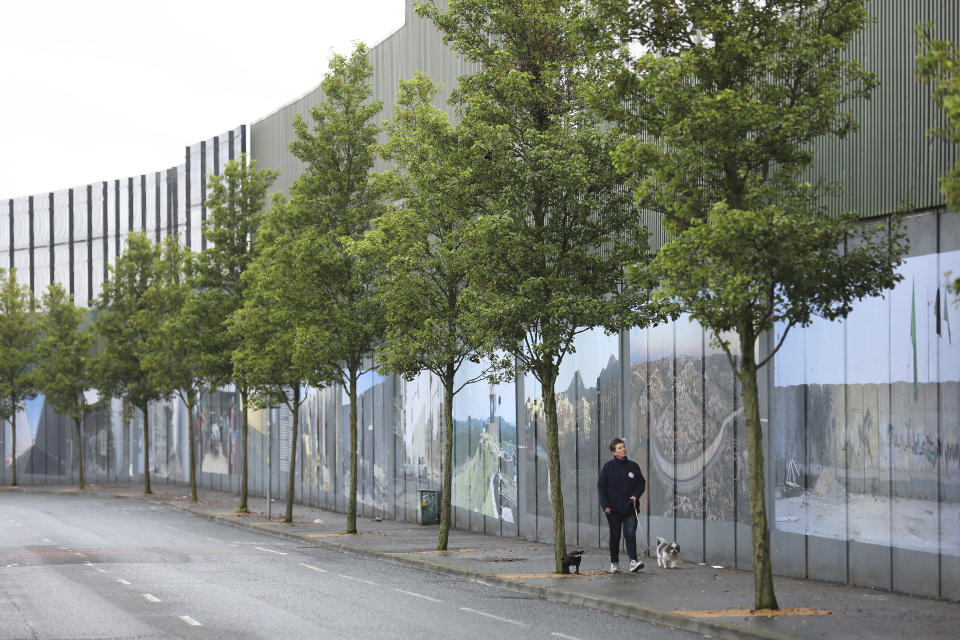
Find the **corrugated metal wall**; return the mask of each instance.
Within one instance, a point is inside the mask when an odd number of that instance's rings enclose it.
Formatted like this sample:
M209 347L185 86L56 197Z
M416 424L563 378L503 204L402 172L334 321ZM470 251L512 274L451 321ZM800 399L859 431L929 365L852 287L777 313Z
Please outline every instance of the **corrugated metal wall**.
M958 147L927 135L929 129L945 125L943 112L931 102L932 87L917 81L915 60L917 48L914 26L933 21L935 37L956 42L960 37L960 20L954 0L925 0L907 3L901 0L875 0L869 5L874 21L853 44L849 54L861 60L867 69L877 74L881 83L871 98L851 105L861 127L844 140L826 139L815 145L816 159L810 175L839 182L844 192L830 198L828 205L832 211L857 210L867 217L889 212L905 205L912 209L927 209L943 205L937 178L960 159ZM446 87L439 105L452 114L445 101L460 76L473 70L445 46L434 25L417 17L412 11L413 0L406 0L406 25L370 50L374 71L372 96L383 101L382 120L391 117L398 82L421 70ZM287 150L294 137L291 123L295 113L305 114L323 99L319 87L251 125L252 154L260 167L280 170L277 188L285 192L304 167ZM665 240L655 217L650 215L651 242L656 247Z
M915 60L918 50L914 29L917 24L935 22L934 37L957 42L960 37L960 12L956 0L872 0L869 9L875 21L853 44L849 54L861 60L866 69L875 73L881 83L869 101L860 101L851 107L862 127L843 141L825 140L815 146L816 159L812 175L839 182L846 191L828 203L832 211L856 210L867 216L891 212L905 205L912 209L929 209L943 204L937 179L960 159L960 149L942 140L927 136L928 129L945 125L943 112L931 102L932 87L917 81Z
M406 4L405 25L381 42L371 47L370 56L374 73L371 83L373 98L384 102L379 121L389 119L392 115L399 81L410 78L418 71L426 72L434 81L444 86L436 102L436 106L443 108L453 115L453 110L445 103L460 76L472 72L473 66L463 61L444 45L441 35L430 22L419 18L411 9L415 0L404 0ZM309 120L308 111L324 99L318 84L315 89L251 125L251 153L259 168L269 168L281 171L274 187L286 193L293 182L303 169L303 164L289 153L289 145L295 138L292 126L293 117L299 113ZM336 52L347 56L349 51ZM445 7L445 1L439 5Z

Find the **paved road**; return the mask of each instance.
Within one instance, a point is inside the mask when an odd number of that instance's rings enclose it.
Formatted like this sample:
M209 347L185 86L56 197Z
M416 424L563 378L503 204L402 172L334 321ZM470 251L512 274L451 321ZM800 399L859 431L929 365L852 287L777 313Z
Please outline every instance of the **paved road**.
M501 588L279 539L204 520L163 506L124 500L5 492L0 495L0 639L41 638L346 638L530 638L677 639L697 636L587 609L542 601Z

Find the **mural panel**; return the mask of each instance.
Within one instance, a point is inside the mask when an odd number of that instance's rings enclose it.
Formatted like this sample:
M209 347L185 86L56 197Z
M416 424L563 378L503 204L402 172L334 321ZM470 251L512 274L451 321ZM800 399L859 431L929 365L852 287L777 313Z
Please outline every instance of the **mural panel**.
M960 464L958 460L957 396L960 389L960 346L954 343L947 271L960 269L960 251L909 256L900 270L905 278L883 298L860 301L844 322L819 321L790 335L776 359L775 391L778 417L776 527L782 531L934 554L960 555L960 537L941 533L960 531L960 511L940 507L937 500L956 503ZM915 221L910 234L921 238L934 227L931 217L922 230Z
M515 394L512 384L493 385L483 380L466 386L454 397L454 439L456 455L453 472L453 505L474 514L516 525L518 511L517 440ZM483 364L467 363L458 374L458 384L478 376L483 372ZM499 523L492 525L471 515L470 527L483 530L493 528L499 533L501 528Z
M606 335L600 328L579 334L575 342L576 350L564 359L556 385L560 431L561 455L561 471L567 524L566 531L568 539L582 546L597 546L606 536L606 519L601 520L596 486L600 465L609 458L608 442L601 439L601 424L607 423L611 432L621 435L619 335Z
M397 513L404 513L407 520L416 521L419 517L419 489L439 490L441 486L442 470L440 447L443 432L442 417L442 384L430 373L423 373L411 381L403 381L403 416L397 441L396 464L396 494L398 502ZM454 469L457 464L459 450L455 441L454 456Z

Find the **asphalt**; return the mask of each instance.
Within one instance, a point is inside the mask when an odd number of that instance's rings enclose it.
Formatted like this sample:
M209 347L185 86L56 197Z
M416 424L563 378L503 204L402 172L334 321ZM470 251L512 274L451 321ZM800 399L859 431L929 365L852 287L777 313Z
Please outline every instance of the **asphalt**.
M166 485L152 495L143 495L140 485L94 485L84 491L61 485L3 489L30 492L48 492L151 501L232 526L260 532L319 547L328 548L500 586L549 600L584 606L716 638L740 639L827 638L956 638L960 624L960 603L832 583L775 576L774 583L780 611L753 611L753 572L681 561L677 569L659 569L654 558L644 558L647 567L636 573L608 574L609 559L603 549L588 549L582 558L579 575L562 576L552 573L555 549L549 544L452 529L447 552L436 551L439 526L357 517L358 534L346 535L346 514L295 504L293 524L282 524L283 502L274 501L269 521L265 499L249 498L250 515L235 514L239 496L211 490L199 490L199 502L190 501L187 487Z

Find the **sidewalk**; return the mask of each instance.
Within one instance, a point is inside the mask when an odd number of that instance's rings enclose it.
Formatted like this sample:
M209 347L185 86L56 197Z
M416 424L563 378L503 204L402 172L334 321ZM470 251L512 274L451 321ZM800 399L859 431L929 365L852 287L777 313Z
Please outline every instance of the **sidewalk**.
M580 576L553 575L553 545L452 530L448 552L435 552L439 527L358 517L359 535L344 535L346 515L317 508L294 505L294 525L282 525L283 501L274 501L272 521L266 519L266 500L249 498L250 516L235 515L238 496L210 490L199 490L199 503L190 503L188 487L162 485L154 496L142 495L142 485L94 485L83 492L64 486L29 487L10 490L92 495L152 501L237 527L263 532L311 545L390 560L434 572L478 580L551 600L585 606L718 638L953 638L960 627L960 604L858 587L775 576L775 588L781 610L777 616L756 615L749 610L753 601L753 572L684 563L675 570L658 569L654 558L644 558L647 567L637 573L607 574L609 560L605 550L588 549L583 557Z

